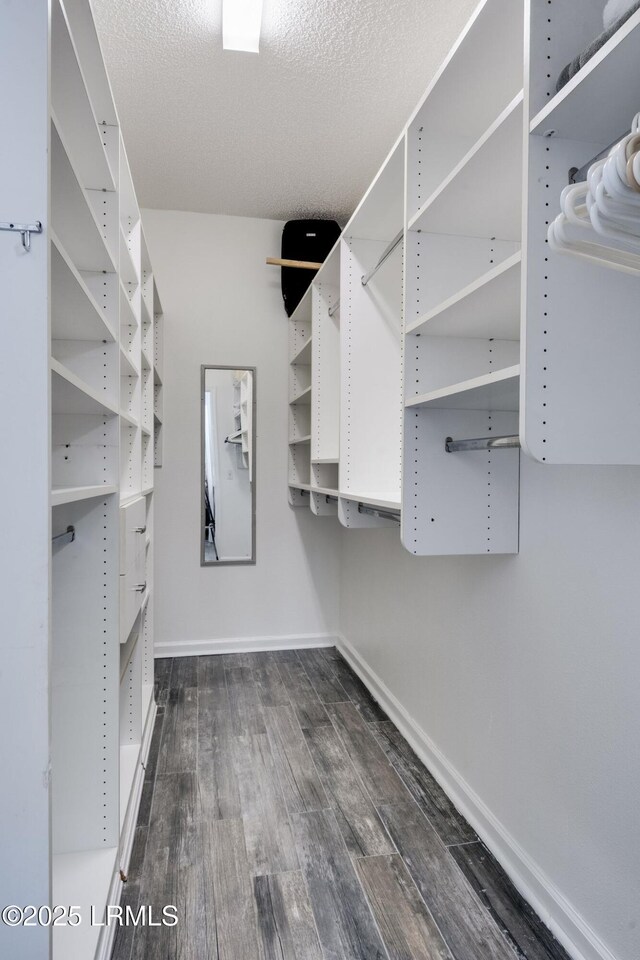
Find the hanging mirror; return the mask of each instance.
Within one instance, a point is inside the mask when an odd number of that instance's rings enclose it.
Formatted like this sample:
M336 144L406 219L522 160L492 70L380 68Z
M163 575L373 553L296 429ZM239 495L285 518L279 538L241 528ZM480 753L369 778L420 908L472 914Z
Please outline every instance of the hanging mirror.
M201 535L201 565L255 564L255 477L256 369L251 367L208 366L202 365L202 448Z

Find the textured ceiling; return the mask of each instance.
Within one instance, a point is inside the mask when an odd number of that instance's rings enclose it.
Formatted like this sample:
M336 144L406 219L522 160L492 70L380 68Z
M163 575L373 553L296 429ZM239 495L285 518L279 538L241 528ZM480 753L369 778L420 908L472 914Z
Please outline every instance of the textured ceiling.
M355 207L432 77L478 0L265 0L260 55L221 50L221 0L92 0L141 206L281 219L305 216L332 216L344 223Z

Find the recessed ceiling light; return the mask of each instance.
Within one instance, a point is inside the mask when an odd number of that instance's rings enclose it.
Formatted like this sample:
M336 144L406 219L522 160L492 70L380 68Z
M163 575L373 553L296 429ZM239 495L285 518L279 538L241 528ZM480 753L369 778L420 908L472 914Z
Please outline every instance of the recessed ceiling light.
M223 0L223 49L228 50L258 53L261 27L263 0Z

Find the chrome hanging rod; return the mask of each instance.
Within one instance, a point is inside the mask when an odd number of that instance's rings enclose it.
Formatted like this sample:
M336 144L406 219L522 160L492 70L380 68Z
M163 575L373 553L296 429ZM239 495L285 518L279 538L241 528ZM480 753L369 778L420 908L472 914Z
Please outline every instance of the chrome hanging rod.
M393 521L399 524L400 522L400 511L395 511L372 507L358 502L358 512L361 514L374 517L380 519Z
M328 505L330 502L338 502L338 498L334 496L328 495L327 494L325 498Z
M393 240L389 244L382 254L375 266L367 273L361 277L361 282L363 286L366 286L379 269L403 240L404 232L402 229Z
M454 440L450 437L446 438L445 443L445 449L447 453L464 452L469 451L520 448L520 440L518 436L502 436L498 437L492 437L473 439Z
M20 232L21 236L22 245L25 251L29 252L31 248L31 233L42 233L42 222L36 221L30 224L7 222L0 222L0 231Z
M598 153L590 160L579 168L574 167L569 170L569 184L577 184L586 181L589 170L593 164L607 156L613 147L617 145L624 137L628 135L629 131L627 131L615 139L610 145Z
M333 317L340 307L340 299L338 299L328 310L328 316Z
M52 543L61 546L73 542L75 539L75 529L73 525L70 525L65 532L52 537Z

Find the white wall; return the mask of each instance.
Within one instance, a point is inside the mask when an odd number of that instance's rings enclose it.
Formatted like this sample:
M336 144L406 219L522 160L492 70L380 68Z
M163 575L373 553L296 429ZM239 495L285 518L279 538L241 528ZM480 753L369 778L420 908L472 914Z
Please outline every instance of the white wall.
M402 549L395 530L344 531L343 538L341 630L346 639L397 699L431 742L439 775L444 777L510 864L585 954L637 960L640 955L640 586L640 470L636 468L557 468L538 465L522 457L521 550L519 557L414 558ZM544 884L552 893L545 901Z
M279 289L280 271L265 265L265 257L280 252L282 222L200 214L144 210L143 221L165 317L164 426L164 466L156 471L155 633L157 654L223 649L207 642L232 638L275 638L275 643L313 635L332 636L337 628L339 545L333 520L320 523L306 510L292 510L287 503L287 458L288 324ZM200 567L200 364L257 366L257 566Z

